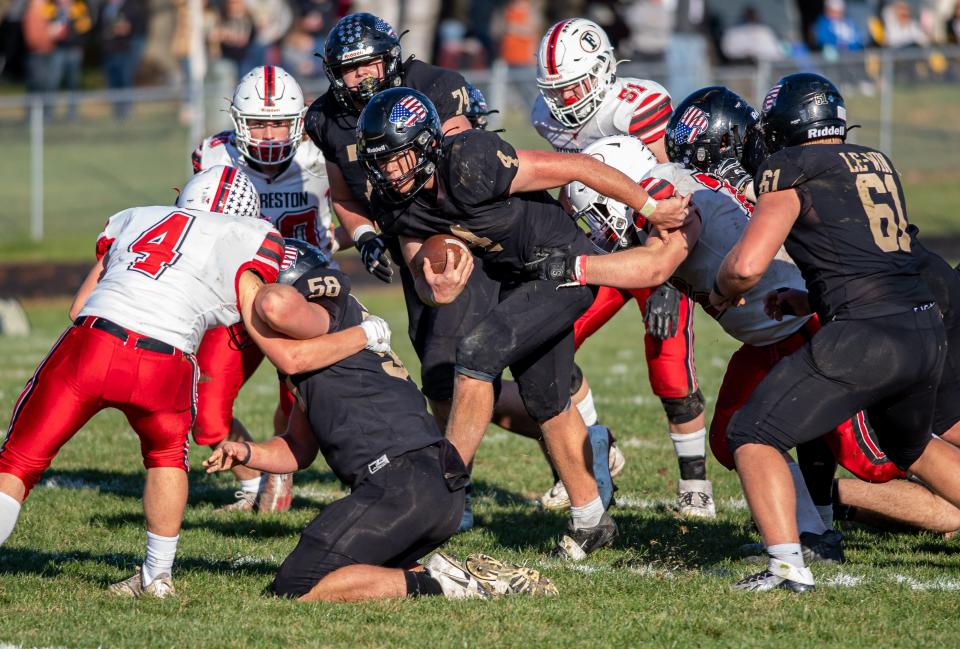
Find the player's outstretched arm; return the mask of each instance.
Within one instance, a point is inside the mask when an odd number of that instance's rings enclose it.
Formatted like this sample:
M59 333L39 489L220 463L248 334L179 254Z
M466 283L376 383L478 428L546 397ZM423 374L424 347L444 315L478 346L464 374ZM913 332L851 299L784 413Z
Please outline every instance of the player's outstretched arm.
M203 463L207 473L213 473L228 470L238 465L248 466L249 468L270 473L291 473L308 467L314 461L319 450L318 442L310 430L308 420L301 410L293 409L286 433L263 443L235 442L223 442Z
M583 261L584 282L588 284L626 289L635 289L656 287L667 282L697 243L701 227L700 213L694 207L691 211L692 216L683 227L662 236L649 236L644 246L610 254L585 257Z
M256 296L263 283L259 276L250 271L245 271L241 277L238 295L243 321L250 336L276 368L286 374L297 374L327 367L364 349L368 343L367 336L364 330L358 326L304 340L297 340L278 332L270 327L256 312L255 303Z
M578 180L602 195L623 203L639 212L655 225L664 229L673 229L681 226L687 220L689 197L677 197L656 201L641 187L620 171L589 155L527 150L518 150L517 155L519 160L517 173L510 186L510 194L557 188Z
M575 255L560 251L536 261L538 276L543 279L559 282L561 287L591 284L626 289L648 288L658 286L668 281L678 266L683 262L698 240L700 229L700 214L694 208L693 217L680 229L657 236L650 236L644 246L606 255Z
M742 295L758 283L788 236L799 214L801 201L793 188L764 194L758 200L754 213L740 239L725 257L718 272L710 298L711 304L717 308L727 308L742 304Z

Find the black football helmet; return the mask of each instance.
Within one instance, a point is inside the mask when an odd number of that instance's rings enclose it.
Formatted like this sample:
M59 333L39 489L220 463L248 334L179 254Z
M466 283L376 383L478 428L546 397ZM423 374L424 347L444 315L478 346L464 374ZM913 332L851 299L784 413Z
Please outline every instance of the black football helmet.
M329 267L331 258L322 250L314 245L302 240L288 237L284 239L284 257L276 283L292 285L302 276L309 271L317 267Z
M759 114L747 101L726 87L712 86L695 91L684 99L675 109L666 127L665 137L667 153L670 161L703 171L710 171L724 159L733 158L741 160L748 140L755 139Z
M469 105L465 113L473 128L481 130L485 130L488 125L488 116L499 111L489 109L485 98L481 91L468 82L467 87L469 98Z
M762 105L761 127L766 148L771 154L785 147L798 145L811 140L833 137L845 139L847 129L845 104L842 96L836 86L823 76L811 73L796 73L781 78L768 92Z
M361 113L357 125L357 155L373 187L384 200L393 203L401 203L410 198L425 185L435 171L442 139L441 122L436 109L432 103L424 94L406 87L399 87L380 92L371 99ZM417 156L412 168L402 176L391 180L384 172L381 166L384 160L412 149ZM414 186L405 192L399 190L413 178Z
M341 18L332 29L325 42L323 58L325 71L329 79L331 89L339 103L348 111L357 112L378 92L388 88L400 85L402 73L401 49L399 37L393 28L383 19L368 13L354 13ZM383 61L384 77L380 79L370 77L362 80L357 88L348 88L342 78L342 68L378 59Z

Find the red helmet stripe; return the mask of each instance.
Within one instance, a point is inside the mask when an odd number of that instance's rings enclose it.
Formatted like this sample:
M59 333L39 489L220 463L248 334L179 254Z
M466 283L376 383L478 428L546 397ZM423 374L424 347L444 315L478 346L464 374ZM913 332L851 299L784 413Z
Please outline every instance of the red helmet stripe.
M267 65L264 69L265 81L265 88L264 105L270 107L274 106L273 96L275 93L275 67L271 65Z
M560 34L567 23L569 23L569 20L565 20L555 26L549 37L546 55L547 72L550 74L554 74L558 73L555 55L556 46L559 39Z
M211 206L211 211L222 213L233 184L237 171L235 167L226 167L221 176L216 193Z

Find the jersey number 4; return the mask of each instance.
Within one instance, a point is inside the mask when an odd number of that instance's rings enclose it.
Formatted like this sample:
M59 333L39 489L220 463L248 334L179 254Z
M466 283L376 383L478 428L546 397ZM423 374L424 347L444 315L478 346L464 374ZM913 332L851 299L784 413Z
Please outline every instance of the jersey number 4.
M158 279L167 268L175 264L181 256L179 250L193 222L194 217L183 213L172 213L140 235L128 248L130 252L138 254L139 258L128 266L129 269L143 274L153 279Z

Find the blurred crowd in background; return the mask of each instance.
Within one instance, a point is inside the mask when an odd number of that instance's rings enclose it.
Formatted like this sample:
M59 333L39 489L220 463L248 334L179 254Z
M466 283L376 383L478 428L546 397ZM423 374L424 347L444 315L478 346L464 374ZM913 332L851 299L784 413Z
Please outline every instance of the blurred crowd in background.
M574 16L588 17L605 28L622 59L654 63L664 58L676 32L696 32L706 36L713 64L801 58L816 50L831 58L869 47L907 48L960 42L960 0L589 0L376 0L203 0L202 33L208 59L208 74L232 81L254 66L268 63L282 65L302 80L324 76L322 62L313 52L322 52L325 37L338 18L350 12L365 11L381 16L405 34L402 39L404 54L459 70L485 69L498 59L512 67L532 67L537 46L545 29L556 20ZM187 0L0 0L0 72L8 92L44 92L102 87L115 88L182 83L189 51L190 13Z

